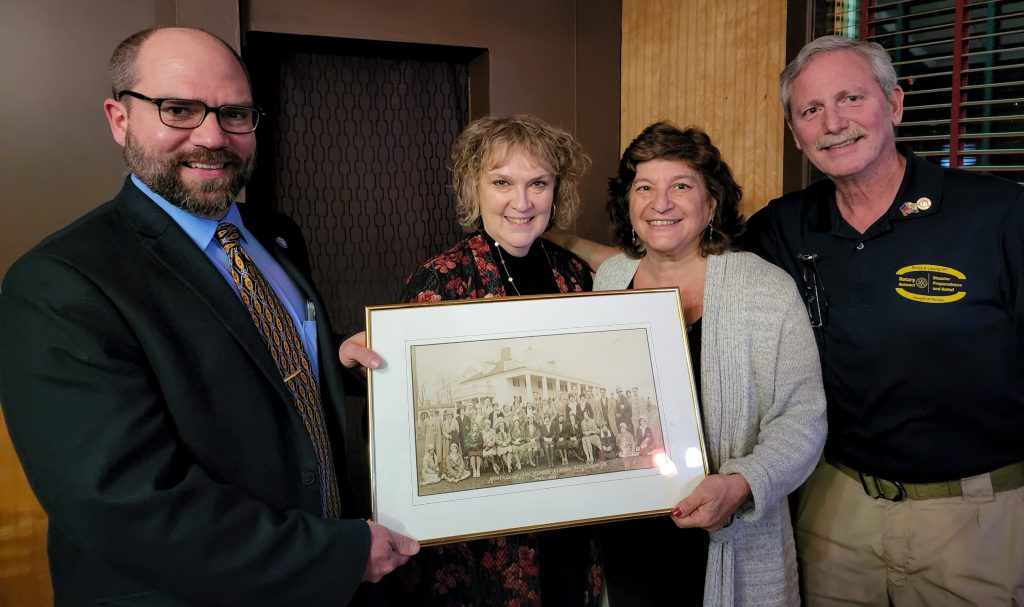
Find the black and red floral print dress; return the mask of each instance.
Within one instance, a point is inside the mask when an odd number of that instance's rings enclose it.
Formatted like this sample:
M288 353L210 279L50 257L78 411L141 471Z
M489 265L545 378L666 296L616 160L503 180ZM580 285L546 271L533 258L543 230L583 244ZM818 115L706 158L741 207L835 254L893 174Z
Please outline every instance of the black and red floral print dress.
M398 575L405 578L407 595L417 605L465 606L471 605L521 607L544 605L574 605L597 606L604 578L599 551L591 528L585 528L523 534L424 548ZM476 232L422 265L408 278L401 294L401 301L420 302L483 298L522 294L581 292L592 290L592 276L588 267L574 255L548 241L536 240L525 258L513 259L506 251L502 265L495 243L483 232ZM514 275L515 287L508 280L510 271Z

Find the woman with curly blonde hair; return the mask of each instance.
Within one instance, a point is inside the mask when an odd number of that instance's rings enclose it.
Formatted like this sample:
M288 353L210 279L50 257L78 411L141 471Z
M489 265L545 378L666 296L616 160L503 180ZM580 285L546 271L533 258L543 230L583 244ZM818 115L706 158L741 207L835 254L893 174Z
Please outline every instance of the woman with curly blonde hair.
M458 222L469 235L448 250L427 261L410 276L400 298L407 301L435 301L590 290L592 282L589 269L575 256L540 236L551 227L567 228L576 217L580 206L579 181L591 163L571 134L530 115L521 114L503 118L486 117L469 124L456 142L452 156L452 169Z
M580 203L579 181L591 163L572 134L527 114L504 117L485 117L470 124L459 137L452 154L452 169L458 221L468 236L416 269L407 281L400 299L416 302L589 291L593 285L590 270L579 258L540 236L552 227L568 228L577 216ZM415 560L423 571L417 604L555 605L578 606L599 604L603 572L592 529L586 527L445 545L422 550ZM495 454L503 448L505 468L509 468L508 446L494 446ZM484 455L489 454L485 439Z

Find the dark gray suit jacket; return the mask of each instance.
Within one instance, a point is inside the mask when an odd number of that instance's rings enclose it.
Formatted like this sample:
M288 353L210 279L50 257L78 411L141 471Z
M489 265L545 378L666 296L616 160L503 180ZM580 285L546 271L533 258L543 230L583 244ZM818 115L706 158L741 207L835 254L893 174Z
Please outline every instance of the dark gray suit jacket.
M34 491L50 517L49 555L57 605L112 604L118 605L227 604L265 605L346 603L356 591L369 553L369 527L360 519L326 521L321 518L316 459L307 434L266 347L237 296L205 256L169 216L127 180L117 197L39 244L10 268L0 293L0 395L11 436ZM343 368L337 362L335 338L322 321L318 339L323 400L347 514L365 517L365 496L353 496L345 477L346 423ZM261 216L242 206L245 223L316 306L319 320L329 318L309 276L305 245L296 225L279 215ZM290 245L285 249L274 242L279 236Z

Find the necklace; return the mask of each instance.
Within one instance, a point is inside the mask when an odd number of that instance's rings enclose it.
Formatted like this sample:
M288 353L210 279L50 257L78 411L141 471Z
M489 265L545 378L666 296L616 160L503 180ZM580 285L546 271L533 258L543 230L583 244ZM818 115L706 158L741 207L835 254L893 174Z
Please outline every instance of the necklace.
M507 277L507 281L515 292L517 296L522 296L507 265L502 253L500 244L497 240L493 240L494 245L497 252L499 261L503 268ZM543 238L540 241L540 246L549 267L552 267L549 256L543 243Z

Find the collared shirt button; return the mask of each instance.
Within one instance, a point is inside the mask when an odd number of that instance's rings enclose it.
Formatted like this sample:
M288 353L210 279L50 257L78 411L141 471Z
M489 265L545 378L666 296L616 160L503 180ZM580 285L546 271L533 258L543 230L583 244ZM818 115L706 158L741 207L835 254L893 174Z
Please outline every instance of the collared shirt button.
M865 246L863 242L858 242L856 246L857 251L858 250L860 250L864 249Z
M309 486L314 484L317 480L317 476L315 472L309 471L303 471L300 476L301 481L304 485Z

